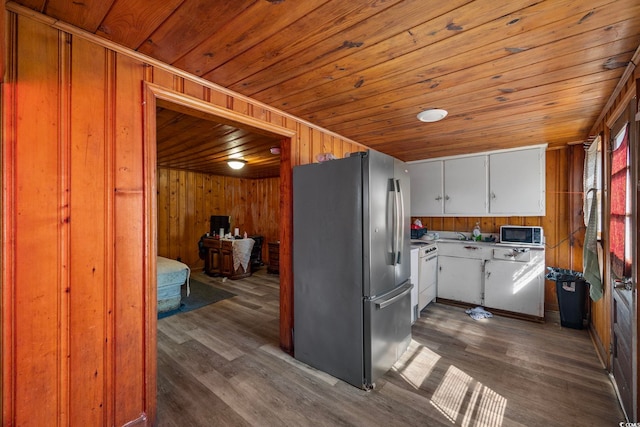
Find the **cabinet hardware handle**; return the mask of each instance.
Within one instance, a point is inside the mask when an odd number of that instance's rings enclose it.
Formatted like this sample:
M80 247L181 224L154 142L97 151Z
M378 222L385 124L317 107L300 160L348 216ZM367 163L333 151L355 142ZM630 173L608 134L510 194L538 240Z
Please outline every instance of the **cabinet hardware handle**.
M447 194L445 197L445 200L450 200L450 198Z
M435 199L437 201L439 201L443 199L442 196L438 195Z
M491 192L491 197L492 199L496 199L496 196L494 192Z

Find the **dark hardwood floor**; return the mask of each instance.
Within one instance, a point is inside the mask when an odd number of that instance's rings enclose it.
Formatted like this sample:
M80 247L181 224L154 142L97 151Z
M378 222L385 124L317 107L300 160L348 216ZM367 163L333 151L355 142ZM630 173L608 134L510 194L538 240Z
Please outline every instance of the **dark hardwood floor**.
M523 426L613 426L624 420L612 386L596 355L588 331L563 328L554 320L541 324L497 316L479 321L472 320L461 308L435 303L429 304L413 327L413 340L407 353L376 385L376 390L366 392L300 363L279 349L278 342L279 291L278 276L266 273L266 266L250 277L234 281L211 278L201 273L193 273L200 280L233 292L236 296L205 307L158 320L158 426Z

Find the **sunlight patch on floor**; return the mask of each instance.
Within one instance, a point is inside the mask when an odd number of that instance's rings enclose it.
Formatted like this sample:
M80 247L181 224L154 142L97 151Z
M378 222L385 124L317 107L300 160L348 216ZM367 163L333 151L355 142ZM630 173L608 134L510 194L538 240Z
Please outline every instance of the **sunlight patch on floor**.
M455 423L473 378L468 375L454 366L450 366L434 394L431 401L432 405L436 408L453 423Z
M502 425L507 402L505 398L476 380L464 372L452 365L448 369L431 400L431 404L447 418L453 424L459 423L463 427L477 426L498 427Z
M430 349L418 343L413 338L407 350L394 366L393 370L397 372L407 382L417 389L422 385L425 380L431 373L435 365L441 357Z
M478 407L476 426L486 426L488 427L501 426L503 421L507 402L507 399L485 386L483 386L481 401Z

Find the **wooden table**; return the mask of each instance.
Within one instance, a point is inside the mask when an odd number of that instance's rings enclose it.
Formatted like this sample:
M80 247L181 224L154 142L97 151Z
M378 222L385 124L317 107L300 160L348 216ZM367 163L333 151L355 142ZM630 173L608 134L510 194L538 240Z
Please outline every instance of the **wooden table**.
M251 274L251 262L247 264L246 271L241 264L234 270L234 263L233 246L235 241L231 239L226 239L204 238L203 245L208 249L208 253L205 259L205 273L212 276L223 276L234 280L250 276ZM251 249L248 250L250 255Z

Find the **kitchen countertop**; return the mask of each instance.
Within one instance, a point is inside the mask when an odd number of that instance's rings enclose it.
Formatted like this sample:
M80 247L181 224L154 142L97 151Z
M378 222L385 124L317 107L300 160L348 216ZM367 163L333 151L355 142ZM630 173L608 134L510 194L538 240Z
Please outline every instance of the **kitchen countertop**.
M420 239L411 239L411 243L412 247L419 247L426 244L451 243L458 243L470 245L494 246L497 247L525 247L533 249L544 249L544 245L532 245L522 244L502 243L498 241L478 241L467 239L466 241L459 238L458 233L449 231L436 231L440 238L430 240L426 239L426 235ZM495 233L490 233L486 237L491 236L498 237ZM470 236L470 233L463 233L466 237Z
M444 243L471 245L500 248L525 248L531 250L541 250L545 249L543 245L523 244L504 243L498 242L475 241L469 240L443 239L439 239L434 242L438 244Z
M490 245L494 245L498 244L498 242L492 241L484 241L466 240L447 238L441 238L436 240L435 239L435 243L454 243L469 244Z

